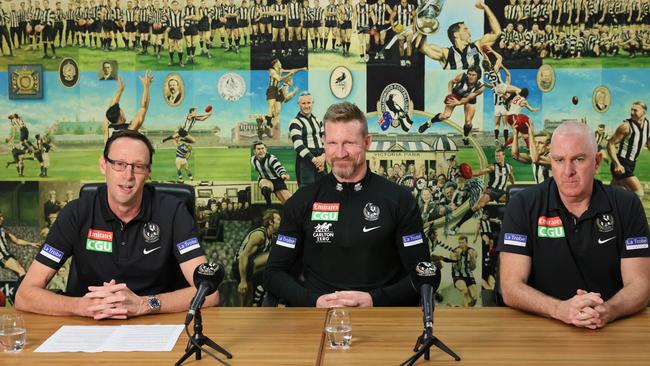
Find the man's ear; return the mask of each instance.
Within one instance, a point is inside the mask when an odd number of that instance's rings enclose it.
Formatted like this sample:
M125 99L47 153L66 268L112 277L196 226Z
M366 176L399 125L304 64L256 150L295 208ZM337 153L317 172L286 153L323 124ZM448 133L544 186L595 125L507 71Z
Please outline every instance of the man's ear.
M99 167L100 173L101 171L102 175L106 175L106 171L107 163L103 156L100 156L98 160Z

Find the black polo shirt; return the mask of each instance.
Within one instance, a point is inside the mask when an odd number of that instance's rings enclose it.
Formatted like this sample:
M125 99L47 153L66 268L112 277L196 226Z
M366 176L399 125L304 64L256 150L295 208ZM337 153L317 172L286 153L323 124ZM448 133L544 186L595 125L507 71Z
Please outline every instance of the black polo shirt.
M563 300L573 297L577 289L598 292L606 301L623 287L620 265L622 258L650 256L648 223L641 203L634 193L604 185L595 179L589 209L576 219L563 205L555 182L552 178L542 183L518 193L508 202L498 245L499 251L528 255L533 259L528 284L550 296Z
M141 209L137 217L127 224L123 224L108 207L106 186L102 186L95 193L70 202L60 212L35 260L58 271L69 256L72 260L66 293L71 296L82 296L88 292L87 286L96 286L113 279L120 283L126 283L133 292L139 295L152 295L172 291L189 286L178 264L205 254L195 234L194 222L185 205L174 196L158 193L151 187L145 187Z

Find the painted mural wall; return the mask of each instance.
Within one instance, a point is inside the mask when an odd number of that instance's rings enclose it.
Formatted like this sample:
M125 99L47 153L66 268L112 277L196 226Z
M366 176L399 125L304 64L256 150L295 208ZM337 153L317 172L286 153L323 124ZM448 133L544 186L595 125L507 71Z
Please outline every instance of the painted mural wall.
M251 160L253 141L262 140L288 172L288 193L296 191L295 170L296 153L288 126L299 111L298 101L305 92L314 99L313 112L320 120L329 104L346 100L357 104L367 113L373 142L367 158L371 170L409 189L419 201L434 261L442 266L443 280L435 299L441 306L484 306L493 305L495 245L506 197L489 193L489 166L502 161L510 167L508 183L535 183L544 177L544 160L553 129L565 120L580 120L594 129L605 159L596 178L608 183L612 180L608 142L622 123L632 117L644 122L650 95L650 0L400 0L160 0L2 1L0 13L0 119L0 204L2 228L0 290L12 299L18 278L26 271L61 207L76 197L82 184L104 180L97 165L109 128L105 114L117 96L128 123L142 123L139 129L155 143L152 181L184 183L195 186L197 230L209 259L225 263L229 272L220 289L225 306L259 306L264 295L260 280L269 246L241 267L236 255L249 244L247 233L262 226L275 234L269 223L283 207L276 197L270 206L264 201ZM640 145L634 173L646 193L643 204L650 213L650 152ZM62 268L49 287L64 292L68 269ZM248 284L238 282L238 270L253 273ZM454 282L452 274L462 272L462 280ZM143 99L147 114L142 118Z

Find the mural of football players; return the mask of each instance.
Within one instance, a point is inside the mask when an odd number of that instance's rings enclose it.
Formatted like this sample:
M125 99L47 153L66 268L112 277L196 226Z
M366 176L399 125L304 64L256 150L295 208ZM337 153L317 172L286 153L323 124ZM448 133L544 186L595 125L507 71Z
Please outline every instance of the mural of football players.
M472 42L471 38L471 34L467 26L462 22L458 22L453 24L448 27L447 33L452 46L447 48L443 48L434 44L426 43L426 38L416 38L415 43L420 45L419 50L424 54L434 60L438 60L444 69L463 69L473 65L480 66L480 54L479 47L483 45L492 46L500 36L502 32L501 27L498 20L490 8L480 0L474 5L479 9L483 10L487 16L490 32L483 35L479 40Z
M329 0L329 3L324 10L325 28L324 35L323 33L324 41L323 50L327 49L326 48L330 38L332 43L332 50L335 50L340 41L339 39L340 37L338 29L338 8L334 0Z
M490 217L490 213L485 209L481 211L481 216L477 223L476 233L473 242L475 245L480 235L482 243L483 262L482 271L482 288L488 290L492 290L495 288L496 280L496 248L495 242L498 238L500 221L499 219Z
M413 32L409 31L413 28L413 22L415 18L415 6L407 1L409 0L401 0L393 9L390 16L390 21L391 25L397 34L399 47L400 61L400 66L405 67L411 66L411 62L410 58L412 54Z
M140 106L134 118L128 123L124 111L119 104L124 88L123 78L118 78L118 90L109 103L109 107L105 114L105 118L103 127L104 131L104 141L114 132L112 131L127 129L139 131L143 124L149 107L150 99L150 87L153 80L153 75L150 71L146 71L144 75L140 78L143 88Z
M201 0L198 10L200 18L198 22L199 41L200 49L200 56L206 56L211 59L211 55L209 51L210 45L210 8L206 4L206 0Z
M630 109L630 117L622 122L616 129L614 133L608 142L608 151L611 159L610 170L612 174L612 180L610 184L622 187L633 192L642 198L644 194L644 191L640 181L634 174L637 159L644 146L650 150L650 123L647 118L647 104L641 101L634 101Z
M459 74L449 82L451 93L445 97L444 101L445 105L443 112L437 114L426 123L420 126L419 131L421 133L425 132L432 124L441 121L450 117L454 109L458 106L463 106L464 110L465 119L463 127L464 134L463 143L469 146L469 135L472 130L472 123L476 110L476 98L483 93L485 86L481 80L482 72L479 65L471 65L465 73Z
M267 205L271 205L271 193L273 193L283 205L291 196L285 182L290 178L286 170L275 156L267 152L266 146L263 142L259 141L253 144L253 155L251 158L251 164L257 172L259 177L258 182L259 187Z
M269 84L266 90L266 99L268 108L268 112L265 116L267 125L272 128L279 128L280 121L279 118L281 110L281 105L286 99L285 95L281 92L282 82L284 82L295 73L307 68L291 69L283 69L279 59L275 59L271 61L271 67L269 70Z
M194 125L198 121L205 121L212 115L211 111L207 113L202 115L198 114L196 108L192 106L189 110L184 123L177 131L161 140L161 143L165 143L166 141L180 139L185 142L191 143L195 143L196 139L189 134Z
M234 259L232 265L232 273L233 277L238 283L237 289L241 299L241 306L261 306L265 292L263 288L263 270L267 263L269 251L280 226L281 220L281 216L279 211L274 209L267 209L262 216L262 226L254 229L247 233L240 245L239 250Z
M185 21L184 27L184 31L187 53L187 59L186 64L195 64L195 55L196 45L198 42L198 23L201 17L196 6L193 4L193 0L186 0L186 5L183 10L183 17Z
M271 6L270 13L272 17L272 57L281 52L282 56L286 55L285 46L285 32L287 25L287 18L286 14L287 12L286 5L282 4L282 0L276 0L276 3Z
M355 7L353 13L353 20L356 25L356 32L358 39L360 50L360 57L363 62L368 62L370 58L368 51L370 47L370 32L371 10L371 5L366 2L366 0L359 0L358 4Z
M1 210L0 212L0 263L2 267L16 273L20 280L25 276L26 272L22 265L17 260L9 251L9 241L10 241L17 245L26 246L31 246L35 248L40 248L40 244L27 241L19 238L3 227L4 221L4 216Z
M192 147L189 142L182 141L180 137L177 137L172 140L176 146L175 155L175 166L178 178L177 181L181 183L184 183L183 173L185 173L190 181L193 181L193 175L190 169L190 165L189 160L191 156L192 152Z
M174 63L174 52L178 55L179 65L180 67L184 67L183 58L183 46L182 42L183 38L184 21L184 15L181 11L177 0L173 0L171 3L171 8L166 15L164 25L166 29L166 33L168 40L168 46L170 61L168 65L173 67Z
M450 255L450 259L452 262L452 271L451 273L454 286L462 295L463 299L463 305L466 307L472 307L476 304L477 298L477 287L473 272L476 267L476 262L478 256L476 250L468 246L468 239L465 235L458 236L458 246L454 248Z
M391 26L390 19L392 15L392 9L389 5L385 3L385 0L378 0L373 6L371 16L373 25L371 31L374 42L377 48L374 58L376 60L381 60L385 59L385 56L383 48L385 43L387 31Z
M339 29L339 39L341 44L343 57L349 55L349 51L351 43L352 25L353 8L349 0L342 0L337 9L337 18Z
M551 171L550 146L550 136L544 132L536 134L533 127L533 123L529 121L525 125L525 129L517 128L514 129L511 154L514 159L526 164L531 164L533 176L535 183L541 183L551 177L552 173ZM520 131L523 131L529 147L529 154L520 151L519 144Z
M302 3L298 2L298 0L290 0L286 5L288 39L287 44L287 56L291 56L293 54L299 54L300 56L304 56L304 50L302 46Z
M466 211L459 221L453 227L449 229L449 234L453 235L457 233L462 225L474 216L474 214L487 205L491 200L500 203L505 203L506 199L506 187L508 183L515 184L515 179L511 164L505 162L505 152L501 149L495 149L495 162L488 165L478 171L473 173L473 176L489 175L489 179L488 184L483 191L479 199L474 204L471 209Z

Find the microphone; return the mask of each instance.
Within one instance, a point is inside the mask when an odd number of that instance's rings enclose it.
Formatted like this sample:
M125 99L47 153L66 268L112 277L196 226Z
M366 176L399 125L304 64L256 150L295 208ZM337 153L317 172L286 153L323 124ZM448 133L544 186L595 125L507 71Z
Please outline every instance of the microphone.
M423 321L425 329L429 335L431 334L433 326L433 307L434 307L432 299L434 293L439 287L441 279L441 275L439 270L432 262L419 262L411 273L411 283L417 293L421 295L421 299L423 308Z
M194 283L197 288L197 292L191 302L185 321L185 325L188 325L192 320L195 314L200 308L206 297L215 292L223 280L225 275L224 267L219 263L204 263L196 267L193 276Z

